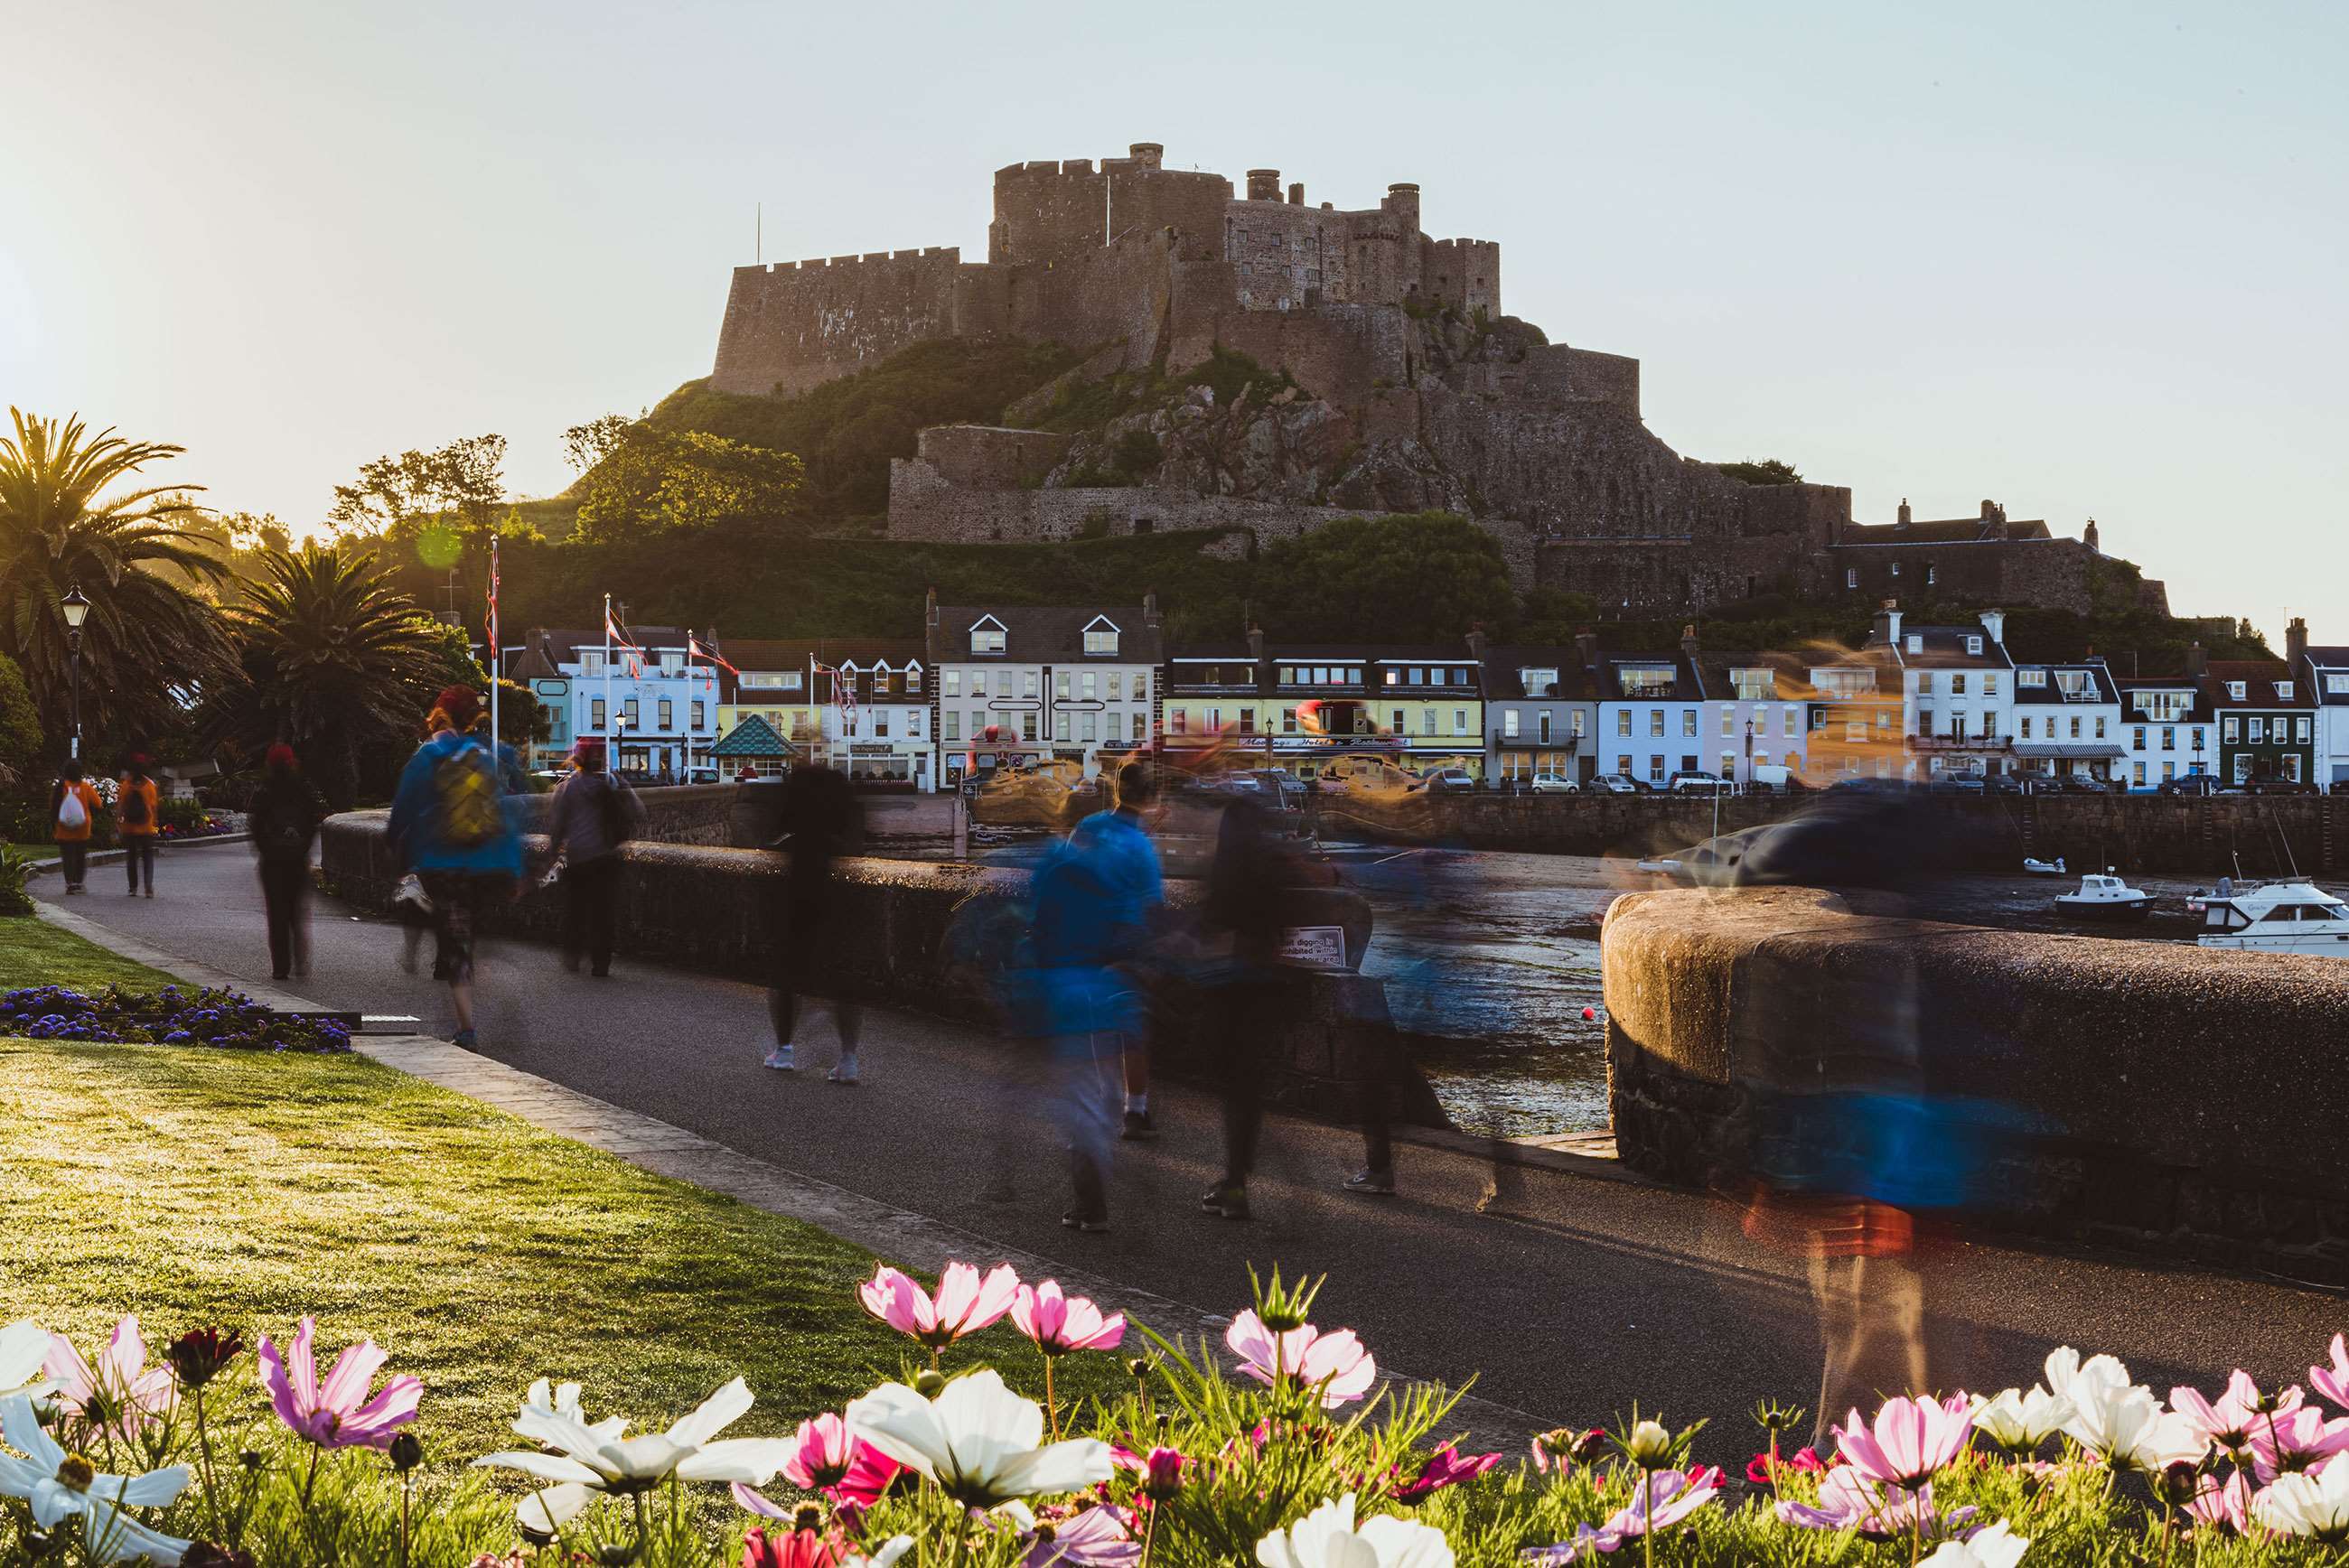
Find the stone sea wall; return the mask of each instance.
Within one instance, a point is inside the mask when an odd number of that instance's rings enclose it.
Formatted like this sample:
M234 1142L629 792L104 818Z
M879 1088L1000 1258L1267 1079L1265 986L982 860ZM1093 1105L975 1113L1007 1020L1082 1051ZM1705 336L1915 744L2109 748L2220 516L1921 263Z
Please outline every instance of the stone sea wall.
M1602 932L1611 1114L1621 1159L1652 1176L1745 1196L1758 1175L1818 1168L1823 1152L1919 1109L1930 1134L1872 1163L1890 1200L1929 1220L1948 1210L1977 1223L2349 1284L2349 1171L2339 1160L2337 1130L2349 1112L2349 965L2327 959L2220 954L2189 947L1982 931L1870 913L1813 890L1757 889L1638 893L1616 900ZM1864 1117L1830 1107L1824 1119L1798 1122L1805 1089L1870 1089L1889 1099Z

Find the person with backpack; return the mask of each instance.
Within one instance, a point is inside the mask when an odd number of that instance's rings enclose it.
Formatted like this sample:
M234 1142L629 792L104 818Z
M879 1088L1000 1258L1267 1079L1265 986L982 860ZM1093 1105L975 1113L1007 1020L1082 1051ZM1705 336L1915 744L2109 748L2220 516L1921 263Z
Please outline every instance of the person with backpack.
M129 874L129 896L139 895L143 867L146 897L152 898L159 829L159 789L150 771L150 760L144 753L133 753L128 759L126 770L119 781L116 803L118 832Z
M416 874L429 903L435 940L434 977L449 985L457 1025L451 1042L467 1050L476 1047L472 1005L475 926L481 908L492 899L512 896L523 871L521 836L508 812L495 758L485 739L472 732L481 701L470 688L453 686L441 691L428 721L429 737L404 768L394 796L388 831L399 864Z
M308 948L305 915L312 846L327 810L316 790L302 774L293 748L277 742L264 754L264 778L248 804L248 823L263 890L273 977L281 980L308 971Z
M622 846L641 828L643 810L633 789L606 769L604 743L598 739L581 739L570 757L574 770L557 786L549 808L550 845L561 866L560 880L566 898L563 936L564 967L576 973L584 949L595 977L607 977L613 954Z
M88 851L101 804L96 789L86 781L79 761L67 761L53 789L50 805L53 838L59 851L67 894L83 892Z

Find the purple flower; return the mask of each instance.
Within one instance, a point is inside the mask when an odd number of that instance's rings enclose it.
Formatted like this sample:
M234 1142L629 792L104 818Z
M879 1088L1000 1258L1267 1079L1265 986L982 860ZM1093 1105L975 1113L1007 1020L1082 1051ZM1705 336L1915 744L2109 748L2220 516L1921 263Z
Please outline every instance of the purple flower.
M323 1448L387 1448L395 1429L416 1418L422 1383L411 1375L394 1377L370 1400L367 1387L388 1356L369 1338L344 1349L321 1386L317 1381L313 1351L314 1318L305 1315L300 1322L290 1356L283 1356L265 1335L259 1346L264 1384L280 1419L298 1436Z

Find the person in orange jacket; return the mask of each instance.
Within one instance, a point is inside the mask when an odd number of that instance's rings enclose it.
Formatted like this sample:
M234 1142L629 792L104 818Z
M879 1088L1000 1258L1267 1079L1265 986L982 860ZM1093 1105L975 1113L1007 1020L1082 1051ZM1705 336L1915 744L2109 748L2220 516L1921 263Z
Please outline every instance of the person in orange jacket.
M51 803L53 836L59 848L67 893L82 893L88 851L101 804L97 790L85 780L79 762L68 760L53 789Z
M118 831L129 873L129 895L139 895L143 866L146 897L154 897L153 879L159 832L159 789L150 771L151 760L142 753L131 754L119 784L116 805Z

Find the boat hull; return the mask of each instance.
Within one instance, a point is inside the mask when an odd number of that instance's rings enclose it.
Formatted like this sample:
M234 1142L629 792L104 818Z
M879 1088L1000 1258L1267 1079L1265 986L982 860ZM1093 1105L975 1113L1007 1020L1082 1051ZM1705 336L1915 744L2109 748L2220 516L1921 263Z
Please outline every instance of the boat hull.
M2060 897L2054 901L2057 913L2070 919L2100 923L2130 923L2143 922L2148 915L2152 902L2149 897L2128 900L2081 900Z
M2249 938L2239 936L2203 936L2198 944L2207 949L2349 959L2349 934L2267 938Z

